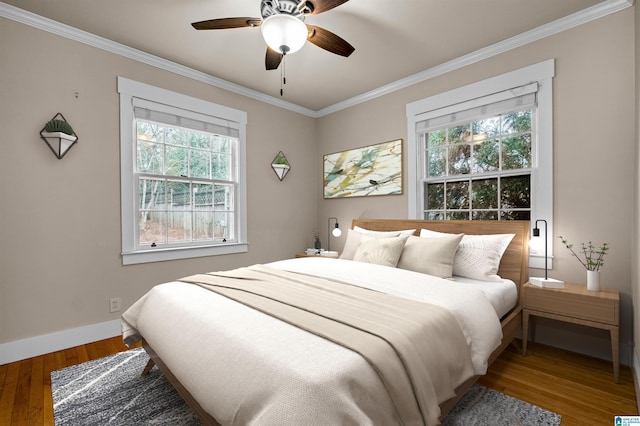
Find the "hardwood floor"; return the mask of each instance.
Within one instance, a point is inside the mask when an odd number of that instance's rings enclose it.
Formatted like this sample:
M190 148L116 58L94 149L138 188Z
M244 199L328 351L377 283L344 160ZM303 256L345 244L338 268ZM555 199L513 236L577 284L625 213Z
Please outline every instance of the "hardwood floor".
M0 366L0 426L26 425L31 426L54 425L50 373L55 370L113 354L127 349L120 336L112 338L52 353Z
M614 425L614 415L638 415L638 410L635 394L631 369L626 366L620 366L620 384L614 384L612 363L550 347L529 342L526 358L510 346L491 366L487 375L478 380L481 384L506 394L562 415L562 425L581 426Z
M526 358L510 347L493 363L487 375L480 379L481 384L562 415L562 425L612 425L614 415L638 415L631 369L621 366L620 384L613 383L612 363L536 344L530 344ZM30 426L53 425L53 415L50 373L55 370L112 354L126 349L119 337L108 339L13 363L0 366L0 426L26 425Z

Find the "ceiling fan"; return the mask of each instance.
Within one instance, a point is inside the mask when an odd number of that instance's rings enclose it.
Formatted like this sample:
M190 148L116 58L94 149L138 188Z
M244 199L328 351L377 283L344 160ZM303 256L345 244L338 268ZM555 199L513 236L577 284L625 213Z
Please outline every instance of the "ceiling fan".
M249 27L261 27L262 33L268 46L266 51L265 64L267 70L274 70L278 68L284 56L300 49L307 40L315 45L332 53L347 57L356 49L342 38L323 28L303 23L307 15L317 15L347 2L349 0L261 0L260 8L262 18L240 17L214 19L191 23L193 27L198 30L227 29Z

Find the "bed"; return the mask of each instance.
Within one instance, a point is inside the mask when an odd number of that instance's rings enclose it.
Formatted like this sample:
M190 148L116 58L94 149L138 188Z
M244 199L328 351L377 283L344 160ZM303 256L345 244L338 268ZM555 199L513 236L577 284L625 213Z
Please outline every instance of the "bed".
M348 236L342 259L316 258L291 259L206 275L201 274L155 287L123 314L123 338L128 346L141 340L151 359L148 369L156 363L204 424L437 424L494 360L514 339L521 328L520 286L528 280L528 247L529 221L445 221L356 219L348 233L358 233L359 242ZM433 244L440 237L445 245L455 236L467 238L510 235L499 258L497 276L485 282L458 276L443 278L412 270L408 248L422 247L423 243ZM350 317L362 309L354 304L352 292L374 298L361 303L386 305L388 298L401 305L389 305L392 312L407 312L407 319L395 314L384 320L379 312L371 317L356 318L360 325L326 334L315 327L319 317L326 322L324 312L295 325L279 312L269 314L261 304L272 296L263 294L258 302L242 299L248 292L255 299L253 290L226 287L260 281L264 275L289 286L285 297L296 298L299 291L302 305L295 313L325 309L333 313L338 305L347 303L349 312L338 312L332 322L342 324L342 315ZM398 362L369 349L371 331L352 336L352 328L374 327L376 331L390 322L415 323L412 315L423 316L425 305L434 306L434 320L439 326L418 331L426 338L405 345L403 336L390 351L399 353ZM354 256L371 255L364 247L387 245L404 238L405 246L397 268L351 259L347 254L351 241L360 244ZM461 353L460 358L435 354L425 374L419 373L422 356L421 352ZM306 295L307 289L329 285L321 291L349 298L347 302ZM397 330L385 330L384 342L396 339ZM405 375L392 374L399 364L407 367ZM300 282L306 290L298 290Z

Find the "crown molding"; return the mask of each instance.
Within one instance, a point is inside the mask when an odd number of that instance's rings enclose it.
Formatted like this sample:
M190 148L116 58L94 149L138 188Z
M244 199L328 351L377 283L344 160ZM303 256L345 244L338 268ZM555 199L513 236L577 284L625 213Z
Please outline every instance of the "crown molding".
M617 12L633 6L634 0L606 0L589 8L541 26L505 40L399 80L316 111L293 103L282 100L176 63L148 53L78 29L7 4L0 1L0 16L82 43L168 71L198 81L272 105L314 118L319 118L411 86L525 45Z
M335 104L317 111L319 118L373 99L411 86L503 53L561 32L625 9L633 5L634 0L607 0L601 3L576 13L549 23L460 57L370 91Z
M265 94L208 74L179 64L148 53L113 41L47 18L4 3L0 2L0 16L31 26L38 29L94 47L143 63L238 94L272 105L315 118L318 115L316 111Z

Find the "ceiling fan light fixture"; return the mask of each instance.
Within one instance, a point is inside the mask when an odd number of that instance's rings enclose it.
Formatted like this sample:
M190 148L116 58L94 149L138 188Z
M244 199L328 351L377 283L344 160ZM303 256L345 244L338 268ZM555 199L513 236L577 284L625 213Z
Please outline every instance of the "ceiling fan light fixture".
M302 20L294 16L286 14L276 14L270 16L263 21L261 28L263 37L268 46L275 51L284 54L288 54L293 53L301 49L308 37L308 31L306 26Z

